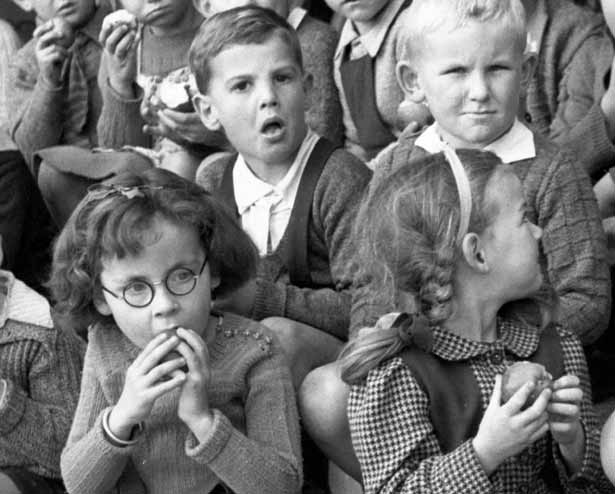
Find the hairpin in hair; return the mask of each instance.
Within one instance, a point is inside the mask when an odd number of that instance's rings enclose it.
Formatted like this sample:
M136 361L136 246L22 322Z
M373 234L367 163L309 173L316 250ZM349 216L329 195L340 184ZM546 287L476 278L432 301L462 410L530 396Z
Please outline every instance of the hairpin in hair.
M472 199L470 183L466 172L459 158L453 148L442 141L442 149L445 157L450 166L454 176L460 201L459 227L457 237L457 243L461 243L468 230L469 226L472 207Z
M114 184L95 184L88 187L87 199L101 200L111 195L118 194L130 199L141 197L145 197L144 191L151 190L160 190L164 188L161 186L142 185L136 186L122 186Z
M401 313L392 324L392 328L397 328L398 336L406 347L415 346L427 352L431 351L433 344L433 335L427 318L422 313L411 314L405 313Z

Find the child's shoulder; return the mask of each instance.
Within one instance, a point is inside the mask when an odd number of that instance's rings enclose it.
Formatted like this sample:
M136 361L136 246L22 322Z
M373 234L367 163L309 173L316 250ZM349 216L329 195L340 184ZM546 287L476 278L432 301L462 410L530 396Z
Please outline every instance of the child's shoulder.
M363 161L342 147L337 147L331 154L327 160L323 169L323 175L326 179L336 177L347 177L348 180L362 182L371 178L372 172ZM342 183L337 185L351 185Z
M599 14L587 8L582 7L570 1L554 0L545 0L545 8L548 21L546 30L560 34L562 36L573 31L578 31L589 32L595 28L601 29L604 25L603 17Z
M224 312L220 317L213 346L210 351L219 357L227 359L241 358L255 361L270 357L281 352L281 348L274 334L265 326L256 321L231 313Z
M234 164L237 158L237 153L231 152L219 152L206 157L199 166L196 173L196 183L207 190L211 191L217 189L221 182L226 169Z
M323 43L336 45L338 36L337 33L332 26L307 14L306 14L297 28L297 33L300 41Z

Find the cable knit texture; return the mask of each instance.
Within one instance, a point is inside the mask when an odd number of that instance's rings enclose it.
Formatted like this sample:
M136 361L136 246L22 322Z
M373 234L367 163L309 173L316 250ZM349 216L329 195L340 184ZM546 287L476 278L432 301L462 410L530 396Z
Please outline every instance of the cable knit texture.
M528 90L527 108L530 118L526 120L533 130L551 138L571 151L594 178L615 162L615 148L609 138L599 101L605 92L604 75L611 65L613 57L612 43L602 17L567 0L544 0L547 21L543 27L538 59Z
M284 234L277 248L269 255L263 258L258 272L256 300L250 316L257 320L272 316L282 316L307 324L327 332L341 339L347 339L351 297L349 289L352 281L350 261L356 250L351 233L353 223L365 189L371 177L371 172L361 161L342 149L337 149L328 160L314 190L311 214L308 229L308 263L314 288L301 288L291 285L286 264L289 237ZM215 161L199 174L198 183L208 191L218 191L226 166L233 166L235 157L231 156Z
M224 314L222 324L217 328L214 341L208 345L212 376L207 392L215 417L210 434L201 444L177 415L179 389L170 392L157 400L136 443L126 447L115 447L103 435L102 413L119 401L127 368L141 350L130 342L115 325L96 325L90 330L79 403L67 445L62 454L62 475L69 494L107 493L116 488L124 494L208 493L221 481L237 494L268 493L299 493L302 478L298 417L290 374L279 344L266 328L253 321L230 314Z
M546 275L545 279L554 287L560 298L560 318L567 326L575 331L584 345L592 343L605 331L608 322L610 302L610 278L606 258L606 241L599 217L596 201L587 175L580 165L566 152L542 137L534 135L537 158L523 160L511 163L522 182L529 211L529 219L543 229L541 244L541 264ZM372 326L380 315L393 311L392 301L384 300L370 285L369 281L363 277L357 281L357 288L353 293L351 320L351 333L363 326ZM416 135L403 134L395 146L391 146L379 158L375 166L375 174L367 192L368 197L387 176L402 166L425 155L426 151L414 146ZM361 217L366 211L361 209L356 223L361 226ZM362 241L363 235L359 230L357 242Z
M5 380L8 385L5 393L0 399L0 467L22 467L38 475L60 478L60 454L68 435L73 415L78 400L85 343L72 332L40 326L9 319L0 330L0 378Z

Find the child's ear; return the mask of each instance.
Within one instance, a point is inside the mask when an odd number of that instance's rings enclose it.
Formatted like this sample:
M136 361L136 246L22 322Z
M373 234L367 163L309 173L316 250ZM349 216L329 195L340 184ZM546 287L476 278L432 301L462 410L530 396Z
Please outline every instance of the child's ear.
M199 115L202 122L210 131L217 131L221 130L222 126L218 118L218 112L210 96L202 93L198 93L193 96L192 100L196 111Z
M305 97L305 110L307 111L311 106L313 95L314 97L313 90L313 84L314 80L312 74L308 72L305 72L303 78L303 86Z
M523 60L521 70L521 87L523 92L525 92L529 86L531 80L533 76L537 63L537 58L536 53L530 52L523 55Z
M99 293L94 295L93 303L96 309L101 315L106 316L111 316L112 312L109 306L105 300L103 294Z
M469 266L474 270L480 273L487 273L490 269L482 240L481 240L480 236L475 233L468 233L464 236L461 247L464 259Z
M415 103L426 103L424 91L421 88L417 72L410 62L405 60L400 60L396 66L396 74L398 83L404 94L405 98Z

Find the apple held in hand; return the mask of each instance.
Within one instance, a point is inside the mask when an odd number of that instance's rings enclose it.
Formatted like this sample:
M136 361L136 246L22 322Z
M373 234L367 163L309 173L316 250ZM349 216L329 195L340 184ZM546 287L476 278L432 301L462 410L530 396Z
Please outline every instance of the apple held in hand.
M177 359L183 357L179 352L175 350L171 350L165 355L160 359L160 363L162 363ZM176 335L176 330L168 330L164 332L167 336L169 338ZM177 369L185 373L189 372L188 371L188 367L186 363L183 366Z
M533 403L543 390L551 387L552 383L552 376L548 373L543 365L527 361L519 361L507 367L502 378L502 403L507 402L514 393L525 384L529 382L534 382L535 386L527 401L522 408L522 410L532 405Z

